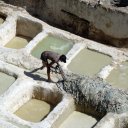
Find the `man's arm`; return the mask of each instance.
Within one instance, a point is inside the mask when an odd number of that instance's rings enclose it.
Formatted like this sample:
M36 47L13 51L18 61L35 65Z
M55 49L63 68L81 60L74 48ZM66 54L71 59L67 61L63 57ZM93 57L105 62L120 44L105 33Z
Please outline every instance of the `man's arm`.
M54 68L52 65L56 62L52 61L49 65L48 63L48 66Z
M58 68L61 75L64 81L65 80L66 80L65 74L62 69L60 65L59 64L58 62L56 68Z

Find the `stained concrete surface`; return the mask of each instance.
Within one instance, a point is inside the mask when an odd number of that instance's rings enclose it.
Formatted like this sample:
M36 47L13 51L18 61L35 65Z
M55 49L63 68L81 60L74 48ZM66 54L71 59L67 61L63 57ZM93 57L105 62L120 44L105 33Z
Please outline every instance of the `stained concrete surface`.
M14 77L18 79L9 87L9 89L0 96L0 126L6 128L10 127L15 128L21 127L36 128L58 128L63 122L72 112L76 110L80 112L85 113L97 118L98 121L94 128L118 128L124 128L128 125L127 118L127 112L128 108L127 95L128 95L127 90L117 89L113 87L109 84L104 81L109 75L111 71L123 62L128 60L128 52L110 46L104 45L94 41L83 38L62 30L55 28L40 20L35 18L30 15L22 8L17 7L0 2L1 12L8 16L0 29L1 36L0 41L0 70L5 73ZM31 55L31 52L36 45L49 34L56 36L60 38L69 40L74 44L72 48L66 55L68 59L67 64L61 64L68 80L63 82L61 76L58 74L53 73L52 78L56 83L49 83L45 80L47 80L46 70L38 70L42 65L41 60L36 58ZM99 52L112 57L112 63L102 68L95 77L81 76L72 73L68 71L67 66L78 53L84 48L88 48L97 52ZM56 107L48 115L45 119L38 123L26 121L20 118L13 114L17 110L24 104L32 98L37 98L40 100L46 100ZM20 50L8 48L4 47L5 44L14 37L18 32L22 34L23 30L19 27L17 31L17 19L19 24L18 25L31 28L32 39L27 46ZM27 28L26 35L28 35L30 30ZM38 72L33 73L34 69Z

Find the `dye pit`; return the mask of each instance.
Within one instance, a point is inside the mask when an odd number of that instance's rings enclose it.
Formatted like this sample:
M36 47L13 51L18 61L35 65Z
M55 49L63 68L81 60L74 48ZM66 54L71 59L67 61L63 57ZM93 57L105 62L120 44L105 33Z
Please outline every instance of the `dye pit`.
M28 121L34 122L38 122L42 120L50 111L50 107L51 108L49 104L43 101L38 100L34 99L32 99L26 103L13 114L15 114L21 118ZM32 116L33 115L35 116Z
M110 74L106 80L107 81L112 85L115 87L120 88L124 89L122 88L127 89L128 87L128 62L124 62L122 63L113 70Z
M0 78L0 83L1 87L0 96L0 127L5 128L79 128L124 128L128 127L128 101L127 82L128 51L118 48L102 44L70 33L51 26L44 22L30 15L25 9L0 2L1 13L7 16L1 24L0 29ZM52 78L54 82L52 83L47 82L46 70L37 70L43 65L40 59L40 53L45 50L50 50L59 52L61 54L66 54L68 59L66 64L60 63L65 73L67 79L64 82L59 74L52 73Z
M0 23L1 25L4 21L4 19L2 18L0 18Z
M0 94L2 94L15 82L15 78L4 73L0 72Z
M9 42L5 45L5 47L10 48L18 49L23 48L27 45L30 39L26 37L23 37L17 36L15 37Z
M37 46L33 49L31 54L35 57L38 58L40 58L41 53L44 51L52 51L56 52L60 54L67 54L70 49L72 48L73 44L72 42L66 40L60 39L56 37L50 36L48 36L45 38L40 42L39 42Z
M68 66L68 67L72 72L77 73L81 75L85 75L92 76L96 75L101 69L107 65L109 65L112 61L112 59L110 57L100 53L86 49L83 49L83 50L79 52L79 53L71 62Z
M59 127L62 128L68 128L70 125L70 128L79 128L77 127L85 128L89 128L96 124L97 120L94 118L92 118L92 117L82 113L75 111L64 121L64 123Z

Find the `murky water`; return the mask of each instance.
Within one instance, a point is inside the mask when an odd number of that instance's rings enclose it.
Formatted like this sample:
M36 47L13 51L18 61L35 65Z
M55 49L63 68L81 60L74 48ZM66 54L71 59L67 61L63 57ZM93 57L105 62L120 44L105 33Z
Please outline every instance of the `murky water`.
M107 79L105 80L115 87L124 89L128 89L128 62L125 62L123 63L111 72Z
M27 45L30 40L30 38L29 37L17 36L15 37L9 42L5 45L5 47L17 49L23 48Z
M0 18L0 23L1 25L4 21L4 19L2 18Z
M92 126L94 126L96 124L97 120L96 119L92 117L77 111L74 111L61 125L59 128L92 128Z
M31 54L37 58L40 58L40 56L42 52L48 50L46 51L51 51L58 52L60 54L67 54L68 51L72 48L73 44L72 42L65 40L55 37L51 36L47 36L46 38L39 42L37 46L33 49Z
M88 49L84 49L79 52L81 53L78 53L78 54L71 62L68 66L68 67L72 72L83 75L87 75L92 76L96 74L105 66L111 63L112 60L111 57L108 56L94 51Z
M15 81L15 78L4 73L0 72L0 95L6 91Z
M35 99L32 99L26 103L18 109L15 113L17 116L25 120L33 122L38 122L42 120L45 116L48 116L46 115L50 112L51 108L50 104L47 103L43 101Z

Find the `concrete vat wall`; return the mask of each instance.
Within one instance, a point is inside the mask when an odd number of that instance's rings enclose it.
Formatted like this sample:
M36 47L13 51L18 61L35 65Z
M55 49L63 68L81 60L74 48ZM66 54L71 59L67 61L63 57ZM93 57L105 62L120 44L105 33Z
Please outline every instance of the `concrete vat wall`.
M5 2L18 6L24 7L28 12L37 17L53 25L58 27L69 31L79 35L85 37L104 43L113 45L118 47L122 47L126 45L128 41L128 28L127 30L128 24L128 15L124 7L123 9L115 7L109 6L105 6L103 2L99 3L98 0L91 2L90 2L86 0L62 0L64 1L56 0L28 0L30 1L22 0L4 0Z
M17 35L21 35L33 38L34 37L40 32L43 30L41 29L43 29L41 24L28 20L30 19L24 18L19 16L17 20L17 28L16 26Z

